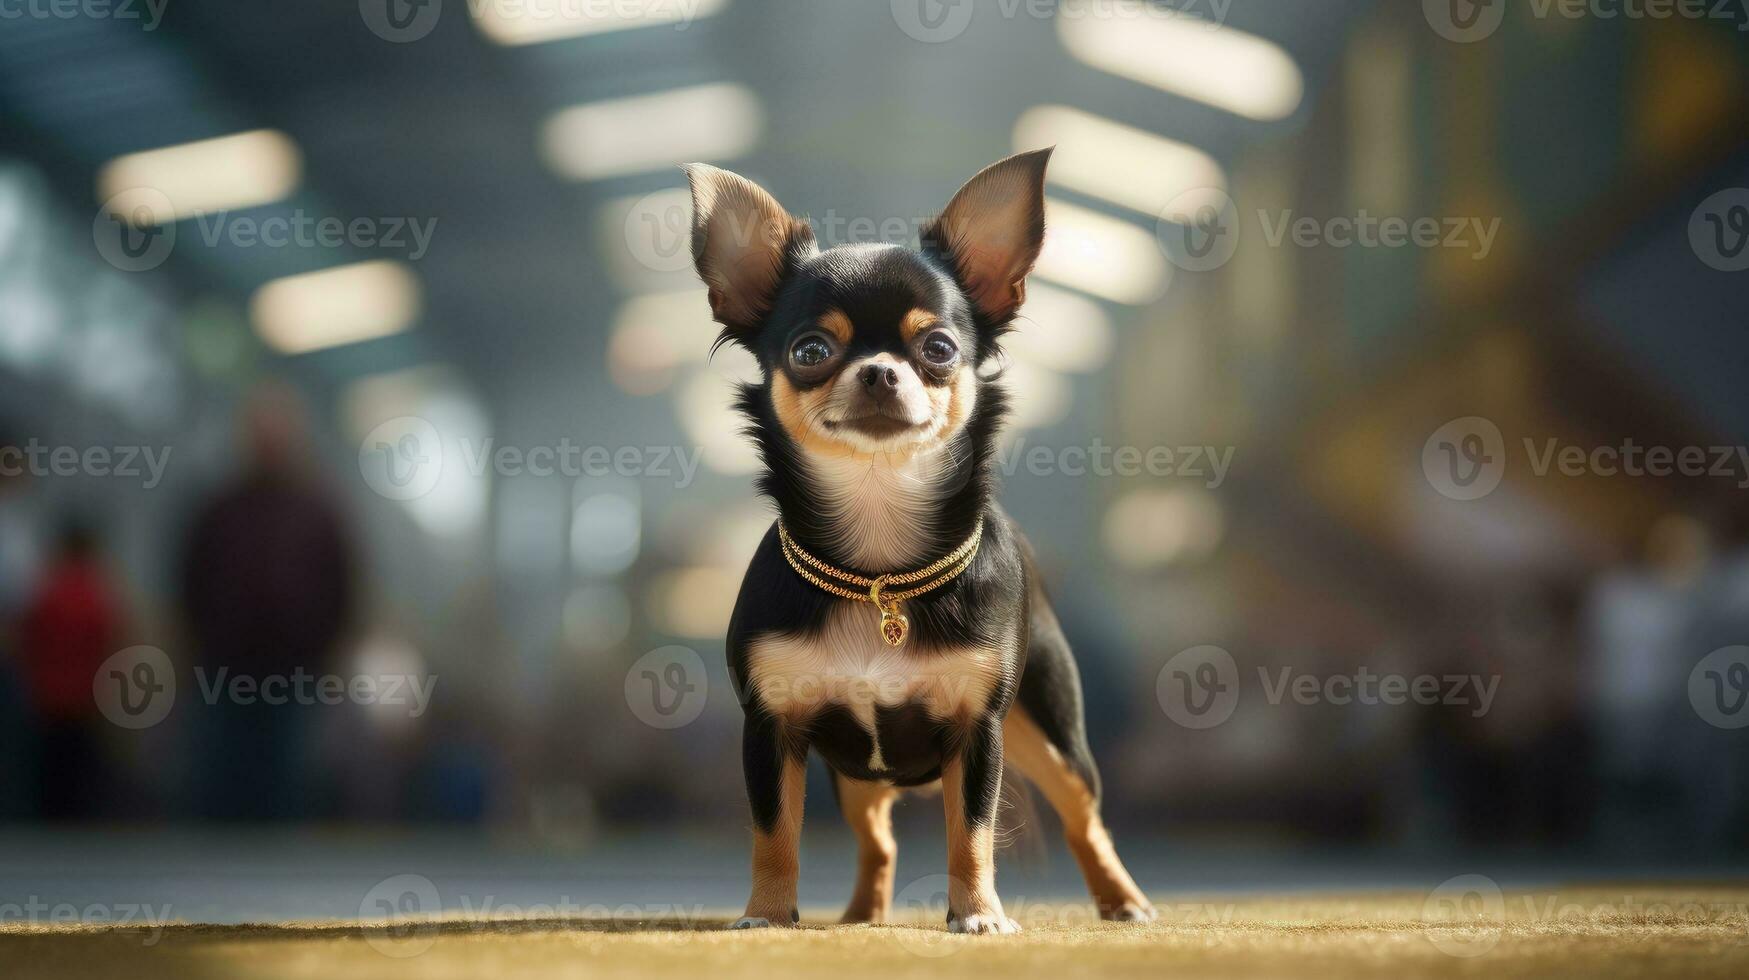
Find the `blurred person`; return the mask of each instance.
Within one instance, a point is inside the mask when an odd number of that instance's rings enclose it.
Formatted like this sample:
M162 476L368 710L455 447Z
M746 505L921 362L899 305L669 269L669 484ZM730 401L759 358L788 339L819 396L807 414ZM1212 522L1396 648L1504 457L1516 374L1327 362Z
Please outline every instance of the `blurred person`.
M14 455L18 443L8 437L8 431L0 427L0 744L14 746L27 744L29 729L23 679L17 653L19 619L38 575L38 518L23 488L28 476L22 468L6 464ZM28 760L22 752L0 753L0 819L15 819L29 815L27 804L33 794Z
M53 821L93 818L112 783L103 745L103 719L93 696L93 679L102 664L116 650L121 618L119 604L100 559L96 538L87 528L77 525L66 528L43 578L25 608L19 630L19 648L34 731L38 816Z
M313 811L311 704L294 697L275 705L255 696L245 704L226 695L231 679L333 674L353 608L354 589L351 546L339 507L314 474L303 405L293 392L277 386L258 390L243 408L240 438L245 463L240 474L199 512L184 549L181 568L182 606L196 666L208 689L195 754L197 803L203 816L223 821L305 817Z
M1649 530L1643 563L1601 576L1592 589L1586 616L1590 637L1593 739L1597 754L1599 802L1595 821L1601 844L1608 848L1674 846L1663 831L1670 826L1693 826L1671 753L1692 717L1686 682L1695 659L1689 646L1702 601L1703 575L1710 563L1711 544L1706 527L1690 517L1673 515L1657 521Z

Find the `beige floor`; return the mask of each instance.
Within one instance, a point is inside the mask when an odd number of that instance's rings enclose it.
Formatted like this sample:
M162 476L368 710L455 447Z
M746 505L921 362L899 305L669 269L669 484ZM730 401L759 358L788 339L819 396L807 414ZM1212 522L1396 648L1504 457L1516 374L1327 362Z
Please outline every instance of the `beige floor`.
M335 978L406 976L468 980L491 978L772 978L798 976L843 980L909 977L1279 977L1431 976L1512 977L1749 977L1749 888L1650 886L1639 884L1458 897L1382 894L1233 897L1157 896L1162 921L1148 926L1091 922L1088 909L1070 905L1010 908L1026 932L1012 937L950 937L936 921L906 926L811 926L798 930L728 932L716 916L689 922L616 919L445 921L390 924L323 923L253 927L173 925L156 934L137 929L0 924L0 976L12 978ZM830 917L823 909L803 922Z

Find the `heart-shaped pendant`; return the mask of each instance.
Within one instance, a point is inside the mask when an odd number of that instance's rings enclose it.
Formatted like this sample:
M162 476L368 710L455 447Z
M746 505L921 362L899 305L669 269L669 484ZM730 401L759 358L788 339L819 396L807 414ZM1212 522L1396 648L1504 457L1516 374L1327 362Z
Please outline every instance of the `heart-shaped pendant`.
M899 647L905 642L909 629L909 622L906 616L894 610L883 609L879 628L881 637L886 644L891 647Z

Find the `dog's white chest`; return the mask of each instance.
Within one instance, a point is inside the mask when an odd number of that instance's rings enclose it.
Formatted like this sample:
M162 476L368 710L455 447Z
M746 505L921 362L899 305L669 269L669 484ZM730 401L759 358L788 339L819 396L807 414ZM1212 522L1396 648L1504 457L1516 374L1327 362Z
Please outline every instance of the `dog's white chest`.
M871 604L844 602L835 605L823 630L813 635L768 634L754 638L749 647L749 680L766 711L789 720L804 720L831 706L846 708L875 742L869 768L876 770L887 768L882 758L877 720L879 709L913 704L922 706L932 718L943 721L966 720L984 707L1001 681L1002 657L994 651L972 648L918 652L908 645L898 648L887 646L879 635L880 614Z

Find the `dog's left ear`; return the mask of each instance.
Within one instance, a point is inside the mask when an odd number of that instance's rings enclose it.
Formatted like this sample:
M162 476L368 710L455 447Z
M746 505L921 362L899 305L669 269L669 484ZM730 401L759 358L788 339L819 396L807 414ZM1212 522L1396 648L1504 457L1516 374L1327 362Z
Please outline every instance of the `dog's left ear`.
M1044 179L1052 147L1014 155L982 170L958 191L940 217L922 230L922 247L943 257L955 272L958 281L985 320L994 325L1007 324L1025 300L1025 280L1040 253L1045 232Z

